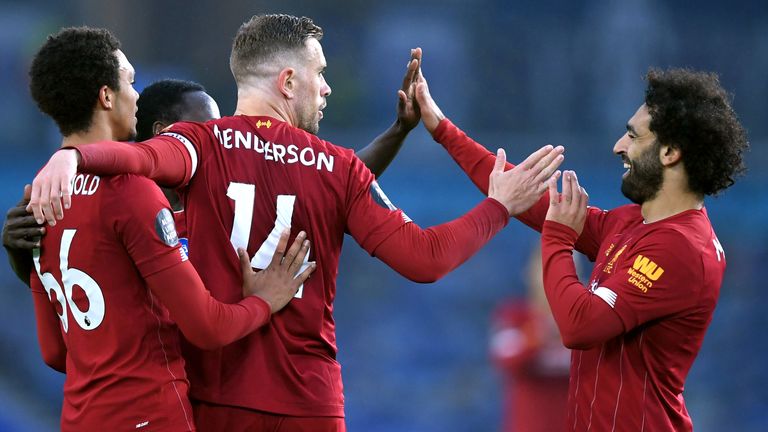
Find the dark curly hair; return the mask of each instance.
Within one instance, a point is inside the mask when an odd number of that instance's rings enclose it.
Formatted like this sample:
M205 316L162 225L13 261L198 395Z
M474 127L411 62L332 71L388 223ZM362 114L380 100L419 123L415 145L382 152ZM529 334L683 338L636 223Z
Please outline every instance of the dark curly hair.
M645 103L651 116L650 129L662 144L672 146L681 150L683 162L687 172L689 187L693 192L704 195L714 195L732 185L737 176L745 171L742 156L748 145L745 131L730 104L729 96L721 86L717 74L698 72L685 69L672 69L666 70L650 69L646 77L648 84L645 96Z
M241 25L234 39L230 59L230 68L237 82L253 74L258 66L271 60L275 55L303 48L306 40L311 37L321 41L324 31L309 18L282 14L269 14L267 15L255 15L248 21Z
M166 124L170 124L181 120L183 97L186 93L195 92L206 92L205 88L201 84L191 81L171 79L164 79L153 83L145 88L141 93L137 103L138 109L136 114L137 120L137 132L136 141L142 141L154 136L153 125L157 120Z
M119 92L119 62L114 52L121 48L118 39L107 30L85 27L70 27L50 36L34 57L29 72L31 93L40 110L51 117L55 121L63 135L67 136L77 132L86 131L90 128L94 104L98 97L99 89L104 85Z

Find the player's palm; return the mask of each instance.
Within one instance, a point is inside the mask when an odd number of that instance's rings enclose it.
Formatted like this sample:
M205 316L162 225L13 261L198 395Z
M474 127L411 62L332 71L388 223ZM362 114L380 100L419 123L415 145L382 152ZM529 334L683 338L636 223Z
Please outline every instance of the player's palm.
M493 198L502 203L508 210L511 216L515 216L526 211L537 202L542 195L547 189L547 179L558 179L560 173L557 169L564 159L562 153L564 149L560 146L554 148L550 146L545 146L532 154L524 161L505 173L506 154L503 149L498 149L496 162L489 178L489 197Z
M418 125L421 117L418 105L415 98L416 88L421 60L422 53L421 48L416 48L411 50L411 59L408 64L401 88L398 92L397 119L404 129L410 131Z
M550 205L546 216L546 220L554 221L570 227L580 235L585 224L588 201L588 195L585 189L579 185L576 173L572 171L565 171L562 180L562 193L558 193L557 186L557 179L548 180L548 185L550 196Z

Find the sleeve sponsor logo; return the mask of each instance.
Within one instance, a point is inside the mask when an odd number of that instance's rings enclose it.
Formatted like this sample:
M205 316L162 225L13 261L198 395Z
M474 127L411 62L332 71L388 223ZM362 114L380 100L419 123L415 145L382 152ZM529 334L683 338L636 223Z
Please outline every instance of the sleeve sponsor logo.
M653 261L639 253L633 263L632 267L628 269L627 273L629 274L628 282L638 288L645 293L653 286L653 282L657 281L664 274L664 269Z
M380 206L391 211L398 211L397 207L393 205L389 199L375 180L371 182L370 191L373 200ZM404 222L408 223L412 221L403 211L402 214Z
M163 208L158 213L155 219L155 226L156 232L163 243L172 247L179 245L179 240L176 231L173 217L171 212L168 208Z

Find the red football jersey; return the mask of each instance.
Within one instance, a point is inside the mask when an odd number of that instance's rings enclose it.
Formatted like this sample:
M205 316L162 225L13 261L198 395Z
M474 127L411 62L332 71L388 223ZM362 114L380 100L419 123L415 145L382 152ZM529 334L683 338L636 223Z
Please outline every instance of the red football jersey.
M311 248L308 260L317 261L317 268L292 301L272 318L271 323L237 342L218 350L204 351L184 346L193 398L220 404L239 406L275 413L302 416L343 416L343 397L340 367L336 360L335 324L332 316L338 263L345 231L370 253L391 234L409 221L403 212L394 208L374 180L373 176L351 150L336 146L278 120L267 117L234 116L203 123L177 123L157 138L181 142L189 152L188 183L179 190L186 213L189 257L215 298L228 303L240 301L241 291L223 288L240 285L241 277L235 247L247 247L255 268L265 268L271 258L282 230L289 225L294 235L302 229L309 234Z
M627 205L608 212L590 206L583 232L575 242L575 249L587 255L595 264L590 282L585 288L612 308L623 324L625 333L589 350L572 350L567 430L582 431L664 430L689 431L693 427L682 396L685 379L699 351L716 305L725 268L725 254L704 209L687 211L657 222L645 224L638 205ZM482 191L487 191L489 174L495 161L493 154L471 139L447 119L436 128L435 137ZM518 216L519 220L541 232L550 198L545 194L530 210ZM576 232L558 223L548 223L550 230ZM555 280L566 273L557 267L558 274L544 272ZM578 305L561 304L562 309ZM570 252L573 243L564 248ZM576 280L575 270L569 276Z
M53 334L39 334L41 343L61 341L66 345L66 375L61 422L63 431L146 430L194 430L193 418L188 398L188 382L185 374L177 327L170 320L167 311L145 286L143 279L153 274L179 264L186 260L178 244L168 203L157 186L146 178L129 175L103 178L78 173L74 182L73 204L66 217L48 230L34 256L35 272L31 278L32 290L51 299L50 308L36 308L38 322L50 322L50 315L59 316L60 326L48 327ZM40 346L44 352L54 347Z
M704 210L689 210L657 222L645 224L638 205L628 205L607 212L591 209L579 243L600 245L596 260L588 288L612 307L623 323L626 330L624 334L590 350L573 350L569 402L569 430L660 430L689 431L693 429L682 394L686 377L699 351L716 305L726 264L724 252Z

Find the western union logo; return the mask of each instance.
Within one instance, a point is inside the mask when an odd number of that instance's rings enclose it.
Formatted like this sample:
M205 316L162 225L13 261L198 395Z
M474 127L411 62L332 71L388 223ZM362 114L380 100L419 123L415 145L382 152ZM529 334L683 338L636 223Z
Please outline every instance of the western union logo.
M657 281L661 276L664 272L664 269L648 258L642 255L638 255L635 260L633 264L633 269L636 270L644 275L652 281Z
M271 126L271 120L268 120L263 122L260 120L259 119L256 123L256 127L259 128L263 126L267 128L270 128Z

